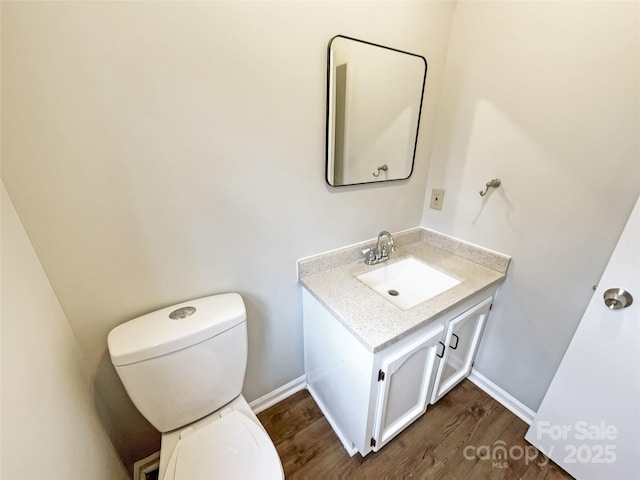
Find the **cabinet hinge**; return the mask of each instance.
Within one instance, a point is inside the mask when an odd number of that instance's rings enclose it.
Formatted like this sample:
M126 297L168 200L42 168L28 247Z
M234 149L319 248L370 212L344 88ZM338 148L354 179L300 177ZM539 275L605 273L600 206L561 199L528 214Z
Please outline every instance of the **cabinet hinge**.
M385 377L385 373L380 369L378 375L378 381L384 381Z
M373 447L377 446L376 445L376 440L372 437L370 442L370 446Z

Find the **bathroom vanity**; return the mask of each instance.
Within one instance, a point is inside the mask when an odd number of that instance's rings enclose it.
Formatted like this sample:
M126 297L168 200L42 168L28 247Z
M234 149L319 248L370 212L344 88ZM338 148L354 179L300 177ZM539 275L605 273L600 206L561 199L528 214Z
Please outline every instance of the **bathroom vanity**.
M418 228L394 235L396 250L385 263L366 266L362 252L369 242L299 260L298 273L302 289L304 325L305 366L309 390L348 452L352 455L358 452L363 456L382 447L416 419L470 373L488 315L499 284L504 280L510 258L426 229ZM369 272L390 267L401 262L424 265L456 280L449 289L429 296L411 307L388 298L386 288L379 292L363 282ZM389 288L397 296L403 296L405 286L397 292ZM389 273L391 280L391 286L396 279Z

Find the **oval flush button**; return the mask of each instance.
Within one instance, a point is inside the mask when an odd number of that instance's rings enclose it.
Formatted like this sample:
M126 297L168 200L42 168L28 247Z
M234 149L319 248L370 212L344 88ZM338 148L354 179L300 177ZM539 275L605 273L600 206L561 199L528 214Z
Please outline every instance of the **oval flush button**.
M612 288L604 291L604 302L607 307L612 310L621 309L627 307L633 303L633 298L631 294L624 289L616 288Z
M188 307L183 307L175 310L173 311L169 314L169 318L174 320L187 318L196 312L196 308L191 306L186 306Z

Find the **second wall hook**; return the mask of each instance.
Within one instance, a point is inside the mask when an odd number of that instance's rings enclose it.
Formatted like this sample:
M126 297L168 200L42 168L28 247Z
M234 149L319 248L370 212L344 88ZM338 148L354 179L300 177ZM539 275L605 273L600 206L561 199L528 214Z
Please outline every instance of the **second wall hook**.
M380 175L381 171L385 171L385 173L388 169L388 165L384 164L383 165L377 168L377 173L373 173L371 174L375 177L377 177Z
M486 187L483 193L482 189L480 192L480 196L485 196L488 192L489 188L493 187L494 188L498 188L501 184L501 180L497 178L495 178L486 183Z

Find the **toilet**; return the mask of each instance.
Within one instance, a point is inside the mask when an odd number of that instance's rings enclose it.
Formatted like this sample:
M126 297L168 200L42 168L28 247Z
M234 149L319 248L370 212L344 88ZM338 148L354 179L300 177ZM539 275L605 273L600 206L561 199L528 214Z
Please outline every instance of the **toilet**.
M241 393L247 362L247 331L245 306L241 296L235 292L201 298L146 314L117 326L108 334L108 348L112 362L130 398L141 413L162 435L159 478L163 480L223 479L284 479L282 465L274 445Z

